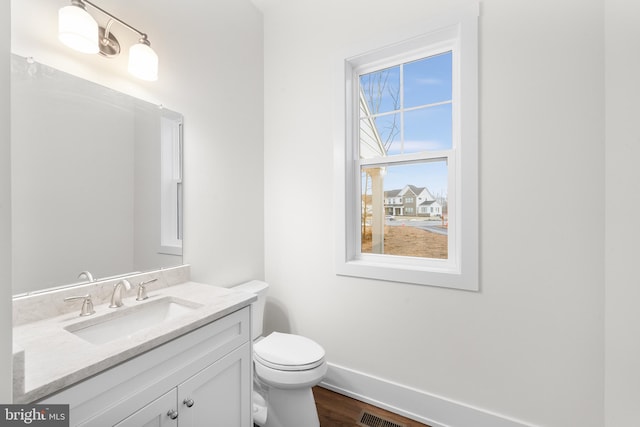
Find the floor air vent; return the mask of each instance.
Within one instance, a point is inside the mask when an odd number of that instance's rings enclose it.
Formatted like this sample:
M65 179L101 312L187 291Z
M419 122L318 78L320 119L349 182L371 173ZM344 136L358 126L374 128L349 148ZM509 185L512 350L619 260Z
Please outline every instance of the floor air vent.
M392 421L370 413L365 410L363 410L360 416L358 424L359 426L370 427L406 427L406 425Z

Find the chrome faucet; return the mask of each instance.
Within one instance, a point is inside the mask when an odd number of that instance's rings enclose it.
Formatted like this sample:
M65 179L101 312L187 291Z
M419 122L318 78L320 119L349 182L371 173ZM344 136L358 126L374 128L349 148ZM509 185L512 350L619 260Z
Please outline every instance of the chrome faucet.
M64 302L79 300L83 300L82 308L81 309L80 316L87 316L91 315L95 313L93 303L90 294L82 296L73 296L64 298Z
M83 279L84 277L87 281L92 282L94 281L94 279L92 275L89 271L83 271L76 277L79 279Z
M128 280L122 279L114 285L113 292L111 298L111 302L109 306L111 308L115 308L123 306L122 299L122 287L124 286L127 290L131 290L131 285Z

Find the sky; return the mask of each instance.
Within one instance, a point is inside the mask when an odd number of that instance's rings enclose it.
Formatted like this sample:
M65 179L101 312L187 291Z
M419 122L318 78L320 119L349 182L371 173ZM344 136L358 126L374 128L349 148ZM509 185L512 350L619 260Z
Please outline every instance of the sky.
M438 150L446 150L452 148L452 56L451 51L360 76L360 84L380 137L387 150L388 156ZM424 163L398 165L387 167L384 183L384 190L400 189L409 184L428 188L434 196L447 194L447 166L445 160Z

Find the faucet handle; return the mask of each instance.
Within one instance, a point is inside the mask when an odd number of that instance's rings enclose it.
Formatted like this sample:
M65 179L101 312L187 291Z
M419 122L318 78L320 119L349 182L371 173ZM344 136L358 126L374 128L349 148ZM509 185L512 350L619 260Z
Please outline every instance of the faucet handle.
M88 294L83 296L73 296L64 298L65 302L73 301L82 299L83 301L81 311L79 316L87 316L91 315L95 313L91 295Z
M145 281L138 283L138 291L136 301L142 301L148 299L148 296L146 290L146 285L150 283L152 283L158 280L159 279L155 278L147 281Z

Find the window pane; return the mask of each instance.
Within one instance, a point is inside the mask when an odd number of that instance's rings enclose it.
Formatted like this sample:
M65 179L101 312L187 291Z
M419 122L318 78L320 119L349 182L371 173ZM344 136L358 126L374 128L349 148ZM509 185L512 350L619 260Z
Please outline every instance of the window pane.
M450 51L442 54L411 62L404 65L404 108L409 108L446 101L452 100L452 55Z
M361 187L362 191L361 210L361 253L370 253L438 259L448 259L448 237L447 194L448 172L446 158L433 161L389 166L361 167Z
M361 117L394 111L400 109L400 66L393 67L360 76L360 92L366 103L367 112L364 106L360 110Z
M405 128L404 133L404 153L414 153L424 151L452 149L452 104L444 104L406 112L404 116L404 124Z
M400 148L400 114L396 113L372 118L364 118L360 120L360 158L364 158L383 157L392 152L390 151L399 152Z

